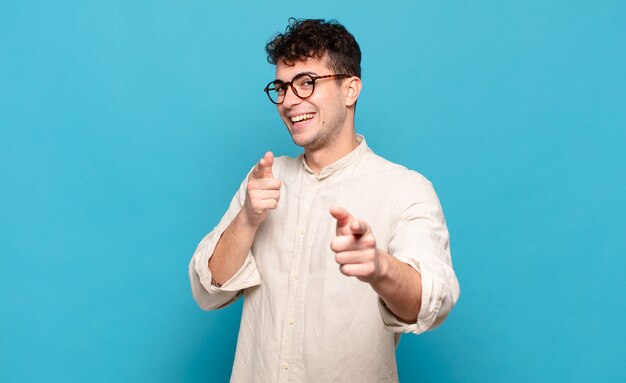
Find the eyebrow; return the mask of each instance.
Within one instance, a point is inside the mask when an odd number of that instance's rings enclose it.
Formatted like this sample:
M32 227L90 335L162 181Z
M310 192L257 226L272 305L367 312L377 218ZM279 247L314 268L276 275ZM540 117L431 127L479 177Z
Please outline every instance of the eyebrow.
M294 76L292 78L290 81L297 77L301 75L312 75L316 76L319 75L315 72L307 71L306 72L302 72L298 73ZM279 79L275 79L274 82L286 83L288 81L284 81Z

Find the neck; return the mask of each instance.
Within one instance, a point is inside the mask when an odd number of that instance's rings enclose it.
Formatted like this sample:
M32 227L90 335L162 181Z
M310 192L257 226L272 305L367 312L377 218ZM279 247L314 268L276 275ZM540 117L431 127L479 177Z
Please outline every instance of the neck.
M347 155L355 149L359 144L353 127L350 129L344 129L336 139L330 144L318 149L313 149L305 148L305 159L309 168L319 175L322 169Z

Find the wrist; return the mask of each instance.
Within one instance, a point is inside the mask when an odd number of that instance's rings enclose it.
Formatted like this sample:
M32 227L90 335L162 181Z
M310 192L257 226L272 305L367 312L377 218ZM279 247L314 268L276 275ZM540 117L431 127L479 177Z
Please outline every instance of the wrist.
M250 219L246 211L245 207L243 207L235 218L234 223L238 227L243 230L249 231L253 233L258 229L259 223L255 222L255 221Z
M390 275L392 274L392 270L391 270L393 266L391 258L392 258L387 252L381 249L377 248L376 251L378 254L378 262L379 270L378 274L376 278L372 283L374 284L384 282L390 279Z

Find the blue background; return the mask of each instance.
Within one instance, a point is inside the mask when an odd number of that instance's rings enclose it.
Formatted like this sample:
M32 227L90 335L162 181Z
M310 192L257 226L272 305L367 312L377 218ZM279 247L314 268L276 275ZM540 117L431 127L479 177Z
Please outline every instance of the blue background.
M283 30L289 16L337 18L353 32L362 47L364 88L357 113L357 129L378 154L424 173L434 184L444 207L452 238L453 261L462 289L460 301L443 327L421 336L404 336L398 348L399 371L403 382L552 382L625 381L626 339L625 323L626 187L626 42L625 3L617 1L499 1L335 2L155 1L1 1L0 10L0 382L175 382L226 381L231 371L241 305L206 314L192 301L186 267L199 239L217 223L248 168L268 149L282 156L299 154L262 89L275 74L262 49L272 33Z

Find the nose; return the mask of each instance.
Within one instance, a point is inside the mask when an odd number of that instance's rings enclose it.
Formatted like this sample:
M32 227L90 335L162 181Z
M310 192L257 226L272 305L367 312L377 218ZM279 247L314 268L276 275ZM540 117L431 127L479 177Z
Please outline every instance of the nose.
M283 102L283 106L288 107L288 108L298 104L302 101L302 99L296 95L291 87L290 85L286 90Z

